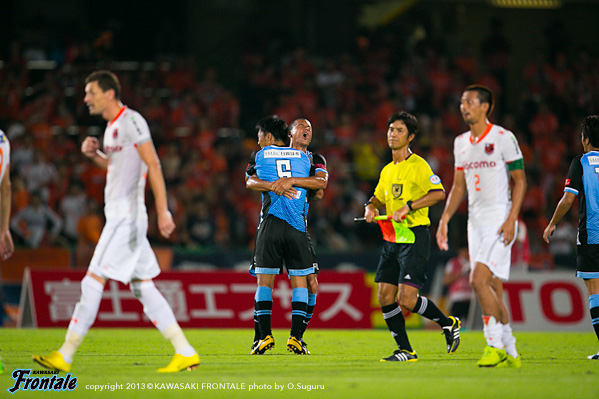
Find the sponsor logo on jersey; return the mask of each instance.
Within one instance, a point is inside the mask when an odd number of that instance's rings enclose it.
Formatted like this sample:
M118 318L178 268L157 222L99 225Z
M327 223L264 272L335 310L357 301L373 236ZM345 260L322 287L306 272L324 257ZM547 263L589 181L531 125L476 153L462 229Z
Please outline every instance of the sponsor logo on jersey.
M496 165L496 161L476 161L474 162L466 163L462 166L464 170L473 169L494 168Z
M6 141L6 138L4 134L0 134L0 143L2 143Z
M403 184L392 184L392 194L395 200L401 196L403 189Z
M122 151L123 147L121 146L105 146L104 148L104 152L107 154L118 152Z
M487 153L489 155L493 153L494 149L494 143L486 143L485 146L485 153Z
M567 186L570 184L571 180L570 179L566 179L564 184Z
M430 182L433 184L439 184L441 181L440 177L436 175L432 175L430 178Z
M290 158L300 158L301 156L301 152L297 150L285 150L269 149L264 151L264 157L267 158L283 158L281 157Z
M118 136L118 129L115 129L112 134L113 139L116 139Z
M589 164L594 165L595 165L599 164L599 156L589 156L588 158Z

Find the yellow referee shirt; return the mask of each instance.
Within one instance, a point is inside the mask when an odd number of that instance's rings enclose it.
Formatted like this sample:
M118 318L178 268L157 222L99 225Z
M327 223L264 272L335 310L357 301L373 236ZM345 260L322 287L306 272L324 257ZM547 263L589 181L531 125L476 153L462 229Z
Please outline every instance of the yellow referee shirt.
M433 173L428 163L421 157L416 154L411 154L407 159L397 164L389 163L381 170L379 181L375 189L374 195L380 201L386 205L386 214L391 215L397 210L402 207L410 200L414 201L422 197L432 190L444 190L439 177ZM428 216L429 211L428 207L409 212L406 217L407 226L410 227L430 225L430 220Z

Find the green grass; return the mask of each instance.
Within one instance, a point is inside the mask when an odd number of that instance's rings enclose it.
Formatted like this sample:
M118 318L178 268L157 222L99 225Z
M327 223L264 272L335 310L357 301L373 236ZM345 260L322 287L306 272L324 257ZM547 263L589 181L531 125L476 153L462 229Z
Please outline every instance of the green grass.
M445 341L439 330L409 330L410 339L419 356L419 361L414 363L385 363L378 360L394 351L393 339L387 330L308 330L306 336L312 356L293 355L285 350L287 331L275 330L276 347L262 356L249 356L253 331L220 329L186 330L186 334L201 356L202 364L196 371L165 375L156 373L155 369L169 363L173 349L155 329L91 329L75 359L72 374L79 379L77 389L71 392L45 392L19 391L12 396L5 390L15 385L10 373L17 368L41 368L31 361L32 353L43 354L59 347L64 337L65 329L16 330L6 328L0 332L0 348L6 371L0 378L0 397L145 398L350 398L497 398L506 399L529 398L599 398L599 361L586 360L586 356L598 350L597 339L593 333L532 333L516 332L523 365L521 369L482 369L475 366L484 346L482 332L466 331L462 333L462 344L454 356L445 354ZM84 389L87 384L145 384L180 383L198 384L198 389L176 390L137 389L96 392ZM245 389L202 389L202 383L224 383L245 384ZM254 383L273 387L249 391L249 387ZM325 388L307 391L307 386L321 385ZM283 391L274 390L274 383L284 387ZM289 389L288 384L305 388Z

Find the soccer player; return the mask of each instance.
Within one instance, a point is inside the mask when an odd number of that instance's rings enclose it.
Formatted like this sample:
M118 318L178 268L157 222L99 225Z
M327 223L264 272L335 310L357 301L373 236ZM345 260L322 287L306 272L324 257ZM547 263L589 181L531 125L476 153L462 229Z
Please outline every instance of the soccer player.
M81 297L74 310L63 345L57 350L43 356L33 355L34 360L45 368L69 372L76 351L96 318L105 285L108 279L113 279L129 285L133 294L143 305L144 313L174 347L176 353L168 365L156 371L163 373L194 369L200 362L199 356L187 340L166 300L156 287L152 279L160 273L158 263L147 238L148 217L144 200L144 194L147 175L154 196L160 233L167 239L173 232L176 226L167 207L166 190L159 160L155 150L147 123L139 113L123 105L120 100L120 84L116 75L109 71L96 71L85 79L85 102L91 115L99 115L108 122L104 135L103 152L99 150L99 139L88 136L82 143L82 153L91 160L108 171L105 192L105 210L106 222L86 275L81 282Z
M591 318L595 333L599 340L599 178L599 115L593 115L585 118L582 123L581 140L585 155L578 155L572 161L567 178L565 182L564 194L557 206L552 217L543 234L543 239L549 244L549 238L555 230L557 224L568 211L577 196L579 217L577 255L577 276L584 280L588 292ZM589 356L588 359L599 360L599 352Z
M307 150L312 138L312 125L307 119L301 118L292 122L289 127L290 147L301 150L307 154L312 162L310 175L315 177L295 179L295 184L299 187L309 188L314 184L320 184L319 180L323 179L328 182L328 172L326 168L326 159L321 155L312 153ZM250 163L246 171L246 185L249 189L262 192L277 190L284 195L295 195L297 191L293 187L289 179L280 179L275 182L270 182L259 179L255 174L255 164ZM316 301L318 286L317 275L319 270L316 256L310 240L310 247L313 258L314 273L307 276L308 282L308 310L302 326L302 336L312 317ZM258 144L262 147L272 144L274 140L273 136L266 133L259 122L257 126L258 132ZM262 354L255 351L261 335L256 315L254 321L255 336L250 354ZM308 202L312 199L321 199L324 195L324 190L320 189L316 191L310 189L307 196ZM306 347L308 345L301 339L304 354L310 354ZM253 260L249 272L255 276ZM275 280L272 280L273 286L269 287L273 290Z
M306 231L307 189L298 185L302 181L311 180L313 184L308 189L317 190L326 188L326 180L310 176L311 160L305 152L287 147L281 147L287 138L287 129L284 121L274 116L270 116L259 122L259 143L262 136L268 139L263 148L253 154L249 164L254 165L257 177L261 180L273 183L269 191L262 194L263 202L260 221L256 238L254 265L258 280L258 285L255 298L255 310L260 332L260 340L251 353L261 354L275 345L271 329L272 291L275 275L279 274L284 262L288 272L292 289L292 320L291 333L287 343L287 349L298 354L306 354L306 349L302 344L303 326L308 306L307 275L314 274L313 256L309 239ZM284 195L287 190L295 185L295 195ZM276 183L281 179L288 179L289 187L283 188L282 182Z
M410 344L405 327L405 321L401 308L408 309L438 323L443 329L447 346L447 352L451 354L457 350L460 342L460 320L452 316L447 316L430 300L418 294L426 279L426 267L430 252L430 241L428 208L445 198L445 192L439 177L433 173L427 162L421 157L411 151L410 146L418 131L417 118L406 112L398 112L391 115L388 121L387 141L392 153L392 161L383 168L373 196L366 202L364 217L370 224L384 207L395 224L404 221L415 237L413 243L405 243L393 241L385 235L385 241L376 272L375 280L378 284L378 299L387 325L398 346L397 350L390 356L380 361L392 361L413 362L418 360L417 354Z
M477 364L482 367L504 367L517 368L521 366L521 361L515 346L515 341L509 321L509 314L503 300L502 285L509 277L511 257L511 248L516 236L517 220L526 189L526 181L522 153L514 134L500 126L490 123L488 118L493 109L494 99L492 92L486 87L481 85L471 85L466 88L462 95L460 108L464 120L471 130L458 136L454 142L455 167L453 184L440 220L436 237L440 250L448 250L448 224L467 191L468 195L468 242L471 265L470 282L482 309L483 329L487 345L481 358ZM510 200L509 179L515 181Z
M14 251L14 243L9 229L9 225L11 208L11 197L10 164L10 144L4 132L0 129L0 259L5 260L10 258ZM0 357L0 375L5 371ZM4 314L4 309L1 309L1 313ZM4 305L2 302L0 306ZM0 318L0 324L2 322Z

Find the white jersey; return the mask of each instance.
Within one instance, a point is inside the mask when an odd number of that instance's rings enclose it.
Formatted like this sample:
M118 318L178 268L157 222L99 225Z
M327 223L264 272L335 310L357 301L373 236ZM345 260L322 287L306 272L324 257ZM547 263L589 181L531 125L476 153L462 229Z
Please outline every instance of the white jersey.
M139 113L124 106L115 119L108 124L105 130L103 144L103 151L109 158L105 191L105 214L107 219L120 218L130 218L147 217L144 196L148 168L141 158L136 147L150 140L151 136L147 122Z
M4 132L0 129L0 182L1 182L5 174L9 173L8 168L10 161L10 144L8 139Z
M468 194L469 212L468 222L470 227L477 227L503 224L511 208L511 198L509 186L510 177L507 164L522 159L522 154L517 141L513 133L497 125L489 124L481 137L475 141L470 131L459 135L454 142L454 156L456 169L464 171Z

